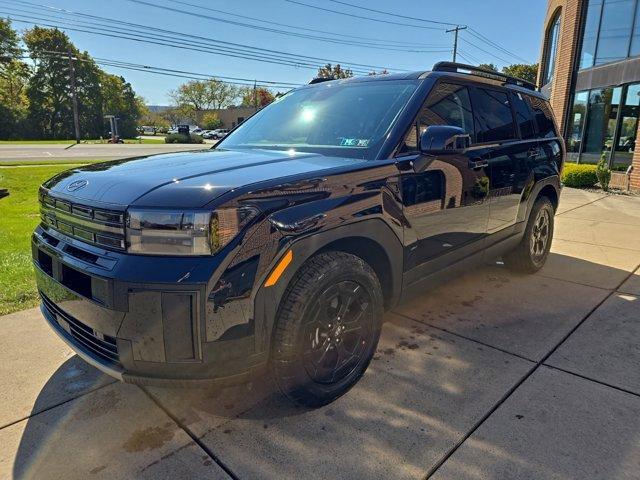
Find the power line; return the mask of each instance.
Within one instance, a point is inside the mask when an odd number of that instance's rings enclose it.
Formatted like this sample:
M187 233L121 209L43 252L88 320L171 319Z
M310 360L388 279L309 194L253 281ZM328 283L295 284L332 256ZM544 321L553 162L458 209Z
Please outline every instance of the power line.
M308 69L317 69L319 65L306 62L300 59L284 59L279 57L269 56L262 54L252 54L248 52L238 53L230 53L234 50L226 51L218 47L206 45L198 47L193 44L189 44L183 41L173 40L171 42L147 35L133 33L105 33L117 31L98 27L91 27L79 28L68 25L78 25L77 21L73 23L47 20L43 21L38 21L28 17L24 20L15 17L25 17L20 15L11 14L12 21L17 22L43 26L53 28L62 28L68 31L73 31L111 38L115 38L129 40L137 42L170 47L182 50L187 50L236 58L246 59L275 64ZM365 74L366 71L359 71Z
M475 44L464 38L459 39L465 43L489 55L503 62L508 64L512 62L487 50Z
M415 53L427 53L428 51L415 49L415 44L412 50L403 49L389 46L381 46L381 44L375 44L328 38L282 30L230 20L192 11L174 8L169 6L148 2L144 0L125 0L129 2L147 6L177 13L194 17L238 26L283 35L345 45L356 46L366 48L373 48L377 50L404 51L409 51Z
M458 54L464 58L472 60L471 61L471 63L479 64L483 62L477 57L476 57L465 50L460 50L459 48L458 53Z
M527 64L531 64L531 62L516 54L508 50L490 39L475 29L470 26L468 33L487 44L500 51L506 54Z
M232 55L227 52L231 51L243 55L251 55L253 60L271 61L273 63L288 64L292 66L316 69L319 65L315 62L328 63L339 63L351 68L355 72L368 74L367 70L358 69L355 67L364 67L368 69L379 69L386 68L390 70L402 70L397 68L363 64L297 54L235 43L202 36L168 30L129 22L62 9L46 5L36 4L20 0L14 0L19 3L33 8L35 7L53 10L64 15L94 19L103 24L107 23L110 28L102 27L103 31L110 32L112 37L141 41L140 39L119 36L113 34L113 24L125 25L145 30L141 33L149 40L150 35L147 31L161 32L182 39L183 45L185 37L192 38L212 44L218 49L217 54L227 56L238 57L238 55ZM165 43L159 43L155 41L147 41L145 42L166 45L166 36L161 40ZM174 46L181 41L171 38L172 43L167 46ZM88 31L75 28L79 32L98 34L94 31ZM200 51L200 49L185 46L175 48L182 48ZM276 56L280 62L274 62ZM135 35L141 36L139 30ZM126 35L132 35L129 30ZM214 53L207 50L206 53ZM38 23L36 22L24 22L28 23ZM238 58L246 58L242 56Z
M289 28L316 33L324 35L329 35L358 40L377 43L406 47L415 47L415 43L409 43L401 41L388 39L384 39L347 34L316 29L266 20L254 17L206 7L185 1L175 0L171 3L199 8L202 10L215 12L219 14L240 18L266 24ZM420 44L424 46L440 47L445 45L431 44Z
M444 29L441 27L433 27L422 25L412 25L405 23L395 22L388 20L384 20L378 19L371 17L349 13L317 6L309 4L295 0L285 0L286 2L302 6L319 10L350 17L357 18L380 23L403 26L404 27L409 27L432 30L437 30L441 31Z
M166 46L179 49L196 51L205 53L253 60L308 69L317 69L321 64L337 62L333 60L319 59L316 63L315 58L282 54L269 54L246 49L242 50L198 43L190 42L171 37L146 34L129 30L106 28L94 24L84 25L91 22L51 20L47 18L19 15L9 12L2 12L11 16L13 20L17 22L45 26L55 28L63 28L70 31L75 31L114 38L125 39L150 44ZM341 62L357 74L367 74L370 70L356 68ZM371 66L372 69L383 68L376 66ZM77 25L83 27L78 29Z
M244 86L252 86L255 84L262 87L283 88L293 88L301 85L295 83L260 80L236 77L219 76L201 73L133 63L124 61L97 57L83 58L76 55L71 58L74 61L89 63L94 63L98 65L109 66L122 69L140 71L142 72L196 80L211 79L217 80L223 83ZM64 60L68 54L61 52L45 50L21 57L21 58L35 60L43 58Z
M380 10L370 8L354 4L339 0L328 0L334 3L340 4L363 10L390 16L422 22L442 25L447 26L457 26L458 24L454 23L431 20L408 16Z
M441 28L418 25L396 22L369 17L326 8L313 5L297 0L284 0L289 3L341 15L353 17L377 22L406 27L441 30ZM440 24L444 26L458 26L458 24L418 18L370 8L354 4L341 0L330 0L331 2L363 10L405 19L409 19L418 22L423 22L435 24ZM490 47L521 61L530 64L530 62L522 57L508 50L471 27L469 27L469 33ZM496 58L501 58L496 55L488 53ZM509 63L509 61L501 60Z

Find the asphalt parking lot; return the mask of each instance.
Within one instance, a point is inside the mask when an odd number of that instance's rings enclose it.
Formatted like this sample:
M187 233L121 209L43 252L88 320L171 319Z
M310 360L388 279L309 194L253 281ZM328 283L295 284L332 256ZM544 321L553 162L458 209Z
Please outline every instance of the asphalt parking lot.
M167 479L184 478L321 478L556 479L640 479L640 198L564 189L551 256L543 270L534 276L514 275L498 264L471 272L389 313L377 354L361 382L344 397L315 412L292 407L271 391L268 379L228 389L183 390L117 384L76 357L48 328L36 309L4 316L0 322L0 479L139 478Z

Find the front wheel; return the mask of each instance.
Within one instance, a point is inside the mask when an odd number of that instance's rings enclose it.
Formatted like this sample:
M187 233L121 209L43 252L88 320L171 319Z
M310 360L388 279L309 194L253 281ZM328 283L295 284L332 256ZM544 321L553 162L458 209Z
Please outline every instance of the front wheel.
M506 266L515 271L525 273L534 273L544 266L549 253L553 236L555 211L553 205L547 197L540 197L535 202L529 217L522 240L515 249L504 257L504 261Z
M348 391L362 376L375 352L380 334L383 312L383 299L379 280L370 266L359 257L343 252L328 252L314 256L302 266L285 293L279 312L274 333L271 368L275 381L284 395L297 404L309 407L318 407L331 402Z

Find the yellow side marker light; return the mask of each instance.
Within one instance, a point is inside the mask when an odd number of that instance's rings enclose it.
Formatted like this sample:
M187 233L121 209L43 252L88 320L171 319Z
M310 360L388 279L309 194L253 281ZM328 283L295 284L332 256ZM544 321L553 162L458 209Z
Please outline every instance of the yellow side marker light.
M292 261L293 259L293 253L290 249L282 258L273 270L267 279L264 285L265 287L269 287L275 285L281 276Z

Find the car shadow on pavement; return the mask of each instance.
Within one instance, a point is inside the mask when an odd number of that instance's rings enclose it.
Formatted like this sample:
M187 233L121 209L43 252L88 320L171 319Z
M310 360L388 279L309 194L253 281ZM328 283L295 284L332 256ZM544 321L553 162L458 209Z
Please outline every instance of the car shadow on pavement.
M83 466L74 464L75 451L90 452L94 464L133 461L135 452L126 451L127 439L113 433L133 422L162 430L168 417L150 412L162 409L204 444L240 477L301 477L315 471L327 478L415 477L423 475L434 465L548 353L612 292L596 285L605 279L611 284L623 281L631 272L568 256L551 253L547 267L537 275L518 275L496 265L475 270L400 306L387 316L379 347L365 376L351 391L332 404L314 411L291 406L276 392L268 374L242 385L228 388L176 389L113 384L50 409L49 400L67 379L75 358L68 360L45 384L32 410L40 413L28 419L22 433L13 468L14 478L30 478L32 463L47 461L66 462L71 476L81 476ZM613 473L628 452L591 441L589 455L600 455L600 471ZM503 445L495 445L500 456L496 461L511 463L515 469L528 461L525 455L517 458ZM546 453L562 464L562 447L572 454L566 461L580 461L580 451L571 445L556 445L556 451ZM519 423L520 435L540 434L535 424ZM490 440L482 442L478 455L494 450ZM151 452L164 446L161 440L149 442ZM586 415L574 421L591 421ZM583 431L593 434L593 426ZM576 445L585 440L575 437ZM541 408L560 408L542 404Z

